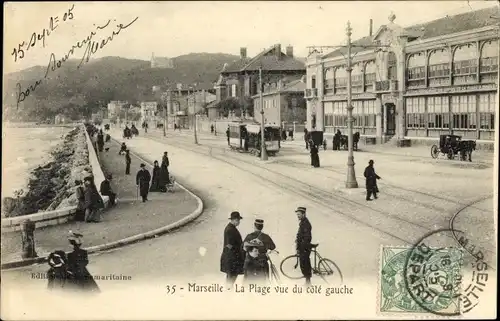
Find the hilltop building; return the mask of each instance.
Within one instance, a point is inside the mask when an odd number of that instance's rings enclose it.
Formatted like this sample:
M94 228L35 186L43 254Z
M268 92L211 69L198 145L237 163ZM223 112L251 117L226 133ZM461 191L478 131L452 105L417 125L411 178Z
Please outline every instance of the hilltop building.
M151 68L161 68L172 69L174 68L174 64L172 59L165 57L155 57L154 53L153 51L151 58Z
M394 14L389 15L389 23L382 26L373 35L371 24L369 35L353 42L352 52L356 54L353 59L352 80L354 131L359 131L362 135L376 138L377 142L385 142L394 136L398 139L423 140L445 134L461 135L464 139L495 140L495 114L498 110L498 67L499 45L498 41L499 27L497 6L438 19L425 23L404 28L398 25ZM332 134L338 129L346 134L347 124L346 96L347 92L346 47L325 53L317 49L307 58L307 127L325 131ZM370 48L361 48L366 45L375 46Z

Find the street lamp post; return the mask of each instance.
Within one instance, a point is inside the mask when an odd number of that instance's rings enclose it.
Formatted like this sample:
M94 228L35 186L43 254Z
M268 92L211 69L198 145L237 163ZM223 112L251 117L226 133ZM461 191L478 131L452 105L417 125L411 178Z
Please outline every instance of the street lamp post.
M260 66L259 70L259 74L260 90L259 97L261 112L260 110L261 116L261 160L266 161L264 160L268 160L268 158L265 146L265 137L264 130L265 132L264 118L264 114L263 93L263 88L262 73L262 69Z
M357 183L355 174L353 148L353 123L354 119L352 115L353 108L352 103L352 68L351 45L351 40L352 30L349 20L347 26L347 69L347 101L348 123L348 152L347 173L346 188L358 188L358 183Z
M198 144L197 131L197 127L196 108L196 92L194 88L193 89L193 125L194 143L197 144ZM188 90L188 103L189 101L189 88ZM188 109L189 111L189 108Z

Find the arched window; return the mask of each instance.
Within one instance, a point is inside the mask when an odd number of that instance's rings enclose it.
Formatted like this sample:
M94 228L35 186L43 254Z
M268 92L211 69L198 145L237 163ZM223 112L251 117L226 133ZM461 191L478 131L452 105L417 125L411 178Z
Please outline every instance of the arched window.
M450 66L450 55L447 49L439 49L431 52L429 56L428 70L429 86L432 86L449 84Z
M408 87L412 87L425 85L425 62L426 58L425 53L417 53L411 55L408 60L407 71L407 77Z
M361 92L363 89L363 67L361 63L359 63L354 65L352 71L351 76L351 80L352 88L354 92Z
M478 69L477 61L477 48L475 44L465 44L467 45L462 45L457 48L456 49L453 56L453 78L454 84L468 83L477 81L477 67Z
M498 41L494 40L485 42L481 50L480 63L481 83L495 83L497 78L496 74L498 71Z
M346 93L347 91L347 72L345 67L338 67L335 71L335 93L337 94Z
M335 76L334 69L332 68L326 68L324 71L324 88L325 94L333 94L334 84L334 74Z
M373 84L376 80L376 72L377 68L375 62L376 61L371 61L367 63L366 62L365 69L365 91L372 91L373 89Z

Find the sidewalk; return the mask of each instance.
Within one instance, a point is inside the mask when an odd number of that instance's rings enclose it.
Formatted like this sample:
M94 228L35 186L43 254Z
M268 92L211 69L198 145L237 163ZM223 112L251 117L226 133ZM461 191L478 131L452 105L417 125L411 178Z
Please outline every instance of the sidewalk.
M58 249L69 250L70 246L67 240L69 230L80 233L84 235L84 248L92 247L114 242L159 228L176 222L189 215L197 209L198 203L196 199L183 189L176 187L174 193L150 193L148 197L149 201L145 203L137 199L135 177L140 165L143 161L131 154L131 175L125 175L125 162L124 155L118 155L119 145L112 141L106 144L105 148L109 147L109 151L101 153L101 164L105 173L110 173L114 176L111 185L117 195L118 201L116 206L103 212L100 223L70 222L64 224L45 227L35 230L36 251L39 257L47 256L51 252ZM21 232L2 233L2 263L21 260ZM153 171L148 165L148 170Z

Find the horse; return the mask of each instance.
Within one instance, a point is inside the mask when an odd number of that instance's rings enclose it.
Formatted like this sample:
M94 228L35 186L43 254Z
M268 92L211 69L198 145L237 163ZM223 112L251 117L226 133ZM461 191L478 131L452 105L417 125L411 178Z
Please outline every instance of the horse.
M476 150L476 141L472 140L461 140L458 144L458 149L460 153L460 158L462 161L466 161L468 159L470 163L471 161L471 156L473 151Z

